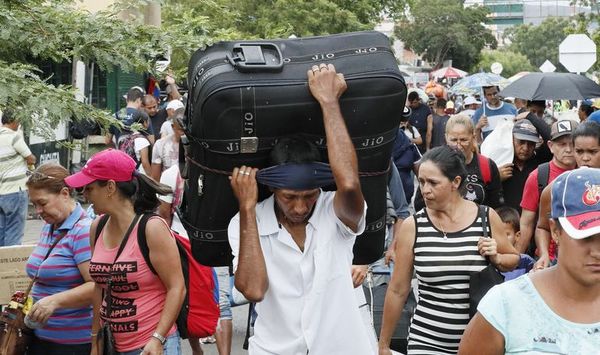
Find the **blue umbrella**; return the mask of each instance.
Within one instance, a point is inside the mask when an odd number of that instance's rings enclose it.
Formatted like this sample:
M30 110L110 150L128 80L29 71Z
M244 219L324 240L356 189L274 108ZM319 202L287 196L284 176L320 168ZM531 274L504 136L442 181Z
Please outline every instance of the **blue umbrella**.
M504 87L511 83L508 80L497 74L481 72L471 75L459 80L448 92L455 94L470 95L480 93L483 87L492 86Z

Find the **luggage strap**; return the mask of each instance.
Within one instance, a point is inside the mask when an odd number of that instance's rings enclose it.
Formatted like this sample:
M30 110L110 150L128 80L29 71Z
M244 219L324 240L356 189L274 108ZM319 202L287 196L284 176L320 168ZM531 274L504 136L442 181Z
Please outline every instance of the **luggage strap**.
M238 154L246 152L251 148L256 149L252 152L265 151L270 151L278 141L277 137L264 137L259 138L251 136L247 136L240 139L219 140L213 139L201 139L191 136L189 137L192 141L197 143L210 152L222 154ZM365 150L379 147L394 141L397 134L397 127L377 135L357 137L351 138L356 150ZM326 138L318 135L302 134L308 139L316 145L320 149L327 149Z
M370 233L378 231L386 227L386 214L384 214L384 215L376 220L369 223L365 226L365 229L363 233Z
M206 172L210 172L216 174L228 176L232 176L232 172L218 169L211 168L201 164L188 155L186 155L185 158L186 160ZM359 172L359 177L367 177L378 176L383 175L389 172L391 165L389 165L386 169L381 171L367 172ZM183 219L182 222L183 224ZM217 232L219 231L214 231Z
M342 50L325 53L308 54L304 56L290 57L284 57L283 60L284 64L291 63L308 63L321 62L327 60L331 60L342 57L362 55L375 53L380 52L385 52L393 54L392 50L388 47L382 46L375 46L373 47L368 47L349 49Z
M258 152L259 140L256 130L256 115L255 92L255 86L239 87L240 94L241 112L242 117L241 121L242 125L241 130L241 135L239 147L239 152L243 154L250 153L254 153Z
M188 233L188 237L191 239L197 240L205 242L220 243L228 243L228 236L227 229L215 230L207 230L199 228L190 223L187 219L184 218L182 214L179 214L180 220L182 224Z
M369 54L378 53L386 53L393 54L393 51L389 47L381 46L376 46L372 47L367 47L341 50L324 53L320 53L308 54L304 56L288 57L283 58L283 64L296 63L308 63L321 62L325 60L332 60L337 58ZM222 57L217 57L207 61L200 61L193 70L194 76L191 87L196 87L199 83L203 82L209 77L215 76L213 75L207 75L211 70L222 65L224 67L226 72L234 70L234 66L232 66L226 55ZM201 78L204 74L205 78Z

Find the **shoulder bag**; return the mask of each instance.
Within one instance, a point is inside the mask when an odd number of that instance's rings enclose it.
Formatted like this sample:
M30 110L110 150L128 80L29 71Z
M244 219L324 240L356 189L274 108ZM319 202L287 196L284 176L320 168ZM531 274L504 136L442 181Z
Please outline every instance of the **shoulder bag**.
M67 232L63 231L52 244L41 263L39 268L35 276L29 284L25 292L19 291L14 294L9 304L0 316L0 355L24 355L34 335L33 330L27 327L24 320L25 316L23 309L33 286L37 279L41 265L49 256L54 248ZM51 226L50 233L51 237L54 233L54 230Z
M488 291L494 286L504 282L504 277L490 261L488 257L485 257L489 264L489 265L482 270L471 274L469 285L469 315L471 319L477 311L478 304ZM483 238L488 238L487 213L485 206L479 206L479 214L481 219L483 234Z

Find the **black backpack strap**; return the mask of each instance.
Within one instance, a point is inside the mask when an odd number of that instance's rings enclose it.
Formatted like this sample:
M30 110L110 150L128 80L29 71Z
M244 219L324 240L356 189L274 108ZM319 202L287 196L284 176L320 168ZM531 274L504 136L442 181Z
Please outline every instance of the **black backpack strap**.
M489 237L489 232L487 222L488 218L487 213L488 215L488 209L487 207L483 205L479 205L479 217L481 218L481 222L483 234L484 239Z
M94 249L101 232L105 226L108 221L110 217L108 214L103 214L100 218L94 234L93 239Z
M547 163L540 164L538 167L538 173L537 177L538 193L540 197L545 187L548 185L550 169L548 161Z
M251 337L252 319L255 303L249 303L248 311L247 326L243 344L242 347L244 350L248 350L249 346L249 338Z
M154 213L147 213L142 216L139 223L137 237L140 250L143 256L145 261L152 272L156 275L157 273L151 262L149 254L149 249L146 237L146 225L149 219L158 215Z

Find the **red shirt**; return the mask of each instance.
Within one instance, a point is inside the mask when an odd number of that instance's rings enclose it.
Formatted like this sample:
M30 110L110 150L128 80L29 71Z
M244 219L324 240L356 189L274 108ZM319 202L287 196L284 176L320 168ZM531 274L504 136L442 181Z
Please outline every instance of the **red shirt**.
M524 186L523 195L520 205L522 209L526 209L533 212L538 213L539 205L540 191L538 191L538 169L536 168L528 177ZM564 172L571 169L563 169L559 167L552 161L550 161L549 166L549 178L547 184L551 182L557 177Z

